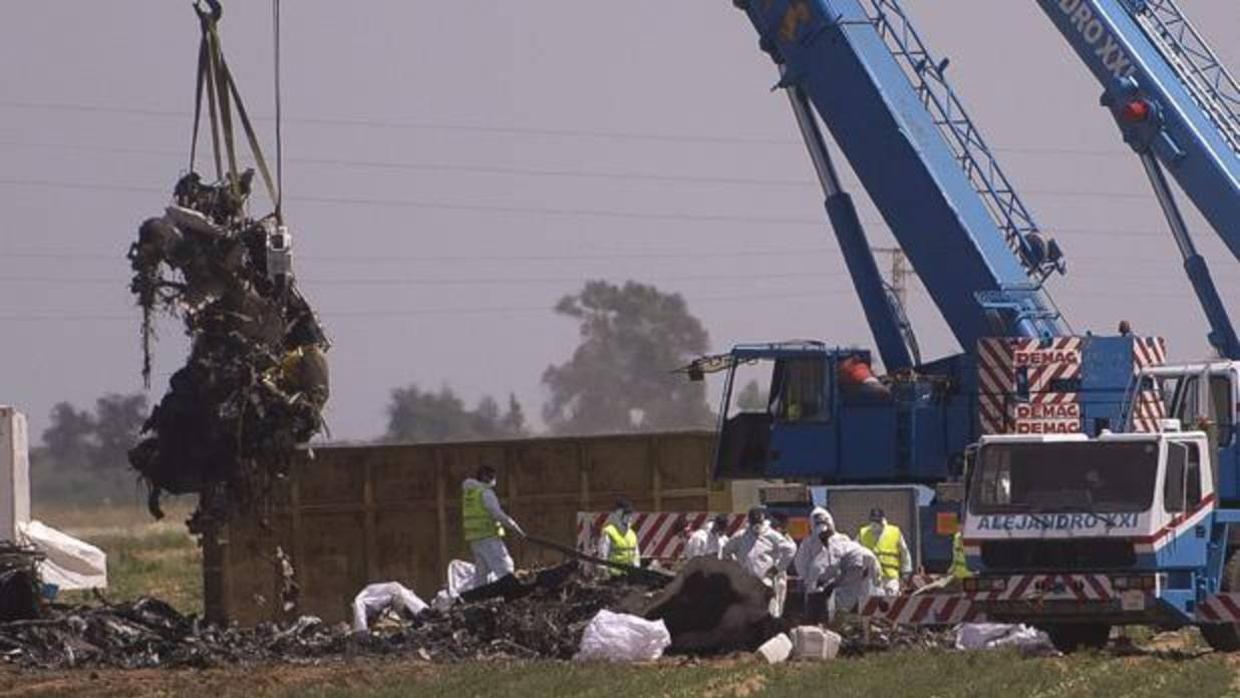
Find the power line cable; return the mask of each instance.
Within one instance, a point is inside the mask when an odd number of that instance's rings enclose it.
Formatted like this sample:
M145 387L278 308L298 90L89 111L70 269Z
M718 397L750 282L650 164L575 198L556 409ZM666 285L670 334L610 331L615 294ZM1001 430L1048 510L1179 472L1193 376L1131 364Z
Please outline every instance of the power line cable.
M318 125L390 129L435 130L561 137L609 139L614 140L640 140L665 143L671 142L804 147L801 142L790 138L767 136L710 136L699 134L680 134L539 127L499 126L428 121L384 120L342 117L299 117L286 117L289 122ZM182 119L190 115L184 111L144 107L80 104L60 102L31 102L15 100L0 100L0 108L78 112L85 113L109 113ZM998 151L1033 154L1071 154L1110 157L1122 156L1131 157L1130 153L1122 149L1074 148L1028 145L1030 146L998 147ZM255 115L255 119L270 120L271 116Z
M289 199L300 203L405 208L483 213L514 214L572 218L607 218L629 220L655 220L687 222L732 223L752 225L773 225L824 229L829 224L824 220L794 217L756 216L733 214L688 213L674 211L658 212L625 211L612 209L567 208L471 203L465 203L340 196L321 196L303 195ZM168 194L166 188L136 185L70 182L53 180L36 180L0 179L0 185L7 186L55 188L90 191L106 191L149 194ZM1163 237L1166 232L1150 229L1130 229L1122 232L1118 230L1061 226L1054 229L1059 232L1111 237ZM885 226L885 222L870 219L863 221L866 225Z

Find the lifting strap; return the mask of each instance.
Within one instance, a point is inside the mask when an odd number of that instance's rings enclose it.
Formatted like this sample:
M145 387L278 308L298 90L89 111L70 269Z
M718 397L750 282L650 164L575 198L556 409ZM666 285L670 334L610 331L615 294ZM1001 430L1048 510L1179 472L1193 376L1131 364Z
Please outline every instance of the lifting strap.
M203 94L207 95L207 109L210 120L214 161L217 181L224 179L223 160L227 156L229 182L235 194L239 181L232 114L234 104L257 168L273 204L280 200L253 126L223 55L217 27L223 12L218 0L200 0L193 6L200 19L202 34L200 43L193 129L190 154L190 170L193 171L196 159L198 135L200 129ZM205 10L200 6L203 1L210 7ZM221 132L224 138L221 149Z

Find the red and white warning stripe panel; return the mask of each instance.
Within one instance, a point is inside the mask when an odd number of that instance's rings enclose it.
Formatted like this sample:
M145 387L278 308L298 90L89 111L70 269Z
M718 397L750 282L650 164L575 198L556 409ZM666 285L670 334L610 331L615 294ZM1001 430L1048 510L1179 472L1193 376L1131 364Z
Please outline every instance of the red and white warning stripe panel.
M1240 623L1240 593L1225 592L1211 595L1197 605L1196 614L1197 620L1208 623Z
M1135 432L1152 433L1159 431L1159 422L1167 417L1166 406L1160 394L1153 390L1144 390L1138 392L1135 397L1133 409L1133 424Z
M1133 343L1133 352L1134 374L1140 370L1145 368L1164 365L1167 356L1165 339L1161 337L1135 337Z
M1155 390L1141 390L1136 396L1132 419L1134 428L1138 432L1152 433L1158 431L1159 420L1167 417L1166 407L1161 395ZM1133 343L1133 375L1145 368L1164 365L1166 358L1166 343L1162 337L1135 337Z
M641 555L645 558L680 558L689 533L694 532L717 514L707 512L635 512L632 527L637 533ZM593 551L597 546L597 541L602 529L606 524L611 512L578 512L576 536L577 548L584 551ZM729 535L743 528L745 521L745 514L729 514Z
M1006 421L1005 406L1009 397L1015 389L1015 376L1012 366L1012 354L1010 345L1005 338L986 338L979 341L978 350L979 418L981 433L986 434L997 434L1006 433Z
M1062 390L1065 381L1078 381L1081 376L1084 339L1079 337L1063 337L1044 343L1040 339L1018 338L989 338L979 341L978 351L979 407L979 425L983 434L1016 433L1075 433L1081 431L1082 421L1076 391ZM1027 400L1016 401L1017 375L1023 376L1029 392Z
M972 600L960 594L924 594L890 597L871 597L862 605L861 616L871 619L879 619L902 625L953 625L966 622L980 622L985 620L984 614L975 607Z
M1000 588L996 588L993 578L987 579L989 590L964 591L965 595L978 601L1039 600L1069 600L1085 602L1099 602L1112 600L1118 596L1109 577L1104 574L1032 574L1028 575L1013 575L1006 577Z
M1013 356L1012 365L1014 370L1027 369L1030 401L1037 400L1045 394L1047 400L1059 400L1054 387L1057 381L1079 378L1081 374L1083 337L1062 337L1051 340L1046 346L1040 339L1029 339L1013 340Z

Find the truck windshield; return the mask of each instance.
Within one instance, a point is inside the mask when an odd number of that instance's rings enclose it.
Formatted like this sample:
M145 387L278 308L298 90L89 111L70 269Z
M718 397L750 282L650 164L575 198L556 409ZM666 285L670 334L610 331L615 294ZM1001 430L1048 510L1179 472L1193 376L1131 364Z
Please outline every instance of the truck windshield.
M1153 500L1158 462L1158 444L1152 441L1130 442L1003 443L985 445L979 451L970 494L970 512L979 514L1021 512L1082 511L1097 512L1135 512L1148 510Z

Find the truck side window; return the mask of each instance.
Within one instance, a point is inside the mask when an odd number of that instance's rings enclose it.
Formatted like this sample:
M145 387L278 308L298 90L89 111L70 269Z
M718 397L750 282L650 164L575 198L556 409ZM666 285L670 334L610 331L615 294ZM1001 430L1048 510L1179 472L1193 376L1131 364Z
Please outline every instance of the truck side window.
M1200 453L1197 444L1185 444L1185 448L1187 464L1186 485L1186 503L1188 511L1193 509L1202 501L1201 465Z
M1214 421L1218 429L1218 444L1227 445L1231 443L1235 429L1234 415L1233 410L1234 403L1232 383L1230 375L1216 375L1211 377L1210 384L1212 401L1215 413Z
M1164 507L1167 512L1183 512L1185 508L1185 474L1187 463L1187 449L1184 444L1171 442L1167 444L1167 458L1164 489ZM1200 485L1198 480L1198 497L1200 497Z

